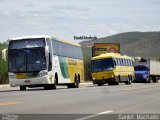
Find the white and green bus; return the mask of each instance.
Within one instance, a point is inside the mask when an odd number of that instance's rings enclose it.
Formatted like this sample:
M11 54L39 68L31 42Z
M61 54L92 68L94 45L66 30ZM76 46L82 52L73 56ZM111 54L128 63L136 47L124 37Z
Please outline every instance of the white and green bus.
M43 36L29 36L25 37L13 38L8 40L9 44L8 49L8 71L9 81L11 86L20 86L20 90L26 90L26 87L44 87L44 89L56 89L57 84L58 85L67 85L69 89L70 88L78 88L79 86L80 81L84 80L84 76L83 59L81 48L79 44L75 44L52 36L45 35ZM4 52L2 56L7 56Z

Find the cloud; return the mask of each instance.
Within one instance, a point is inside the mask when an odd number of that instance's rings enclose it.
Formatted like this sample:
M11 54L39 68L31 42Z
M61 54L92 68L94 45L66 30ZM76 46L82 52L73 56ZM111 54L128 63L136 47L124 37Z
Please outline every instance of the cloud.
M158 26L154 24L149 24L151 25L146 24L138 23L140 24L136 23L138 24L130 23L116 23L108 24L100 23L96 23L94 24L83 24L85 25L77 24L73 25L72 28L76 29L77 34L76 32L75 34L86 35L96 35L98 37L105 37L111 35L112 35L123 32L142 31L140 32L153 31L160 31L160 26Z
M0 24L0 32L1 30L0 40L4 40L12 36L16 36L28 34L50 34L54 33L60 36L65 37L69 39L73 39L73 36L78 34L83 35L95 35L98 37L103 37L114 34L122 32L135 31L160 31L160 14L159 16L160 11L159 0L152 0L148 1L140 0L142 1L136 0L132 1L128 0L116 1L118 0L101 0L100 2L95 0L64 0L60 1L56 0L48 0L44 1L40 0L26 0L28 1L16 0L9 2L5 0L1 0L0 9L0 17L1 15Z
M84 20L89 20L89 17L87 16L78 16L79 19Z
M28 8L29 7L35 7L35 5L31 3L23 5Z
M54 10L58 11L56 10L68 12L68 11L71 12L69 11L74 12L87 12L91 10L88 8L76 6L66 5L55 5L51 6L52 11L53 10Z

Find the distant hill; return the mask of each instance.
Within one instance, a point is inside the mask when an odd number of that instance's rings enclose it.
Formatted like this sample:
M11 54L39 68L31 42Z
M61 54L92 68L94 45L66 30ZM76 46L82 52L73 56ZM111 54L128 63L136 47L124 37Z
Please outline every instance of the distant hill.
M128 55L131 56L138 56L150 58L160 58L160 32L128 32L126 33L122 33L106 37L97 39L97 40L86 41L80 42L80 43L82 47L82 51L83 49L84 54L89 54L87 55L91 56L91 46L95 43L120 43L121 53L122 54Z

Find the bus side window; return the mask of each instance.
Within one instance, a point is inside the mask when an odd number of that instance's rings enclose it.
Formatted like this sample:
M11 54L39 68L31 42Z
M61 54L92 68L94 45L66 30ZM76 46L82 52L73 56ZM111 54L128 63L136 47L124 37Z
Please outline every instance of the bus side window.
M123 64L125 67L125 59L123 59Z
M133 61L131 59L131 66L133 66Z
M128 66L127 61L127 59L125 59L125 66Z
M119 61L120 64L118 65L122 66L122 63L120 58Z
M132 66L132 60L129 60L130 66Z
M117 65L120 65L120 60L121 59L117 58Z
M125 67L127 64L126 63L126 59L124 59L124 63Z
M129 59L128 62L129 66L131 66L131 64L129 63L131 63Z
M116 65L118 65L118 58L115 58L116 61Z
M124 62L124 66L126 66L126 59L123 59Z
M117 59L115 57L114 62L115 67L117 64Z
M127 61L127 66L131 66L129 64L129 59L125 60Z
M131 64L131 60L129 60L129 66L133 66Z
M124 62L125 62L123 58L122 61L122 66L126 65L125 64Z
M125 67L126 65L126 59L123 59L124 65Z
M128 58L128 66L130 66L130 60Z
M122 58L121 60L121 66L123 66L124 65L123 60Z

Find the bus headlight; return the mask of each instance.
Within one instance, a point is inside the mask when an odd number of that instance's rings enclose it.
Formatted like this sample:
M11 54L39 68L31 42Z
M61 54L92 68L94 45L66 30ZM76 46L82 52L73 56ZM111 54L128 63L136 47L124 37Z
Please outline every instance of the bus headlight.
M115 78L115 75L110 76L113 78Z
M39 77L44 76L48 74L47 72L42 72L38 74Z

